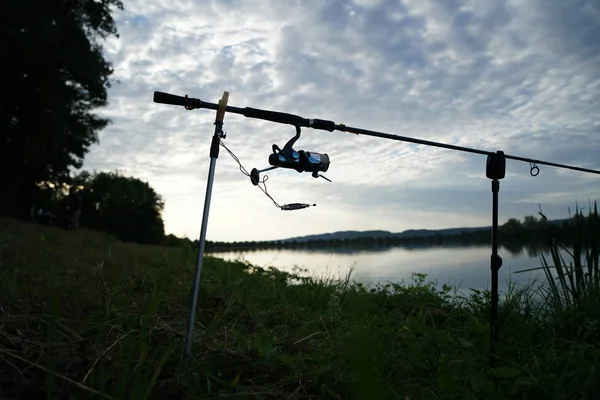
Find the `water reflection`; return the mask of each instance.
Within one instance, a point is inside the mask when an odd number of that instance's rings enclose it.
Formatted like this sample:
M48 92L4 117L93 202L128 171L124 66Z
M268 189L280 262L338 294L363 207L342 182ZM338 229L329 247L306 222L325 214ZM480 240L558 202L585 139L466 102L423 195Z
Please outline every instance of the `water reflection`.
M291 245L266 248L245 248L229 250L225 249L221 250L212 250L211 254L217 254L237 252L241 252L245 253L271 251L275 250L298 251L309 253L317 253L356 254L386 252L391 250L400 248L408 251L415 250L422 250L443 248L460 249L490 247L490 244L474 243L457 241L437 244L422 242L415 242L396 244L383 242L363 243L347 243L323 244L310 244L303 243ZM506 242L499 245L499 249L509 252L512 255L522 255L525 251L529 257L537 257L540 251L548 252L548 246L537 242L525 243L527 244Z
M382 244L367 246L333 246L252 250L248 249L233 251L206 253L210 255L226 259L243 259L257 266L266 267L272 266L285 271L293 272L298 268L305 269L304 275L326 278L344 278L351 270L354 280L368 284L378 283L410 281L413 272L426 273L429 279L437 280L439 285L446 284L458 287L460 292L465 293L472 289L489 289L490 281L490 264L491 246L484 245L452 243L439 245L413 244L391 246ZM543 271L532 271L519 274L513 274L517 271L541 266L539 255L548 251L540 244L516 245L505 244L499 247L499 253L503 260L503 265L499 272L500 292L506 292L509 280L521 285L535 281L540 282L546 279Z

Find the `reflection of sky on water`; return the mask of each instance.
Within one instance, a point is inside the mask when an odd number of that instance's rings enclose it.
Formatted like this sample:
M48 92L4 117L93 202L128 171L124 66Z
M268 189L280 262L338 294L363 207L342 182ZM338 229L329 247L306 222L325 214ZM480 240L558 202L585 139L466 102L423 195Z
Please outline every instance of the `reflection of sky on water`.
M266 267L272 266L285 271L293 272L294 267L307 269L310 276L327 277L337 278L346 276L351 268L354 279L363 283L394 282L410 282L412 272L426 273L429 280L437 280L439 285L446 284L459 287L461 292L467 292L471 289L489 289L491 276L490 265L491 246L470 246L468 247L433 247L410 249L398 247L376 252L371 251L345 252L330 252L293 249L281 249L223 252L211 254L217 257L228 259L243 259L257 266ZM509 252L501 247L499 254L504 261L499 273L499 292L506 292L509 279L521 285L529 283L534 279L541 281L545 280L544 271L534 271L517 274L513 272L525 269L541 267L540 258L528 252Z

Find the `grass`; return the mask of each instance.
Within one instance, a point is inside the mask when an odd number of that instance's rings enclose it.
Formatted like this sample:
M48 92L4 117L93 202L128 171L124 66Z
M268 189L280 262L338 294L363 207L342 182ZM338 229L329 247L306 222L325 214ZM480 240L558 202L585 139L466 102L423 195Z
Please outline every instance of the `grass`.
M544 297L549 303L535 302L537 288L510 288L500 312L499 368L489 369L489 292L473 290L467 298L454 295L450 287L439 288L417 273L412 282L366 287L351 280L331 281L297 277L274 269L260 269L244 263L207 258L203 270L192 356L188 364L181 362L196 252L189 250L122 243L108 236L83 230L71 232L0 219L0 399L116 398L120 399L223 398L258 399L593 399L600 393L600 339L597 315L600 308L595 275L582 279L589 283L587 292L570 303L552 301L552 288Z

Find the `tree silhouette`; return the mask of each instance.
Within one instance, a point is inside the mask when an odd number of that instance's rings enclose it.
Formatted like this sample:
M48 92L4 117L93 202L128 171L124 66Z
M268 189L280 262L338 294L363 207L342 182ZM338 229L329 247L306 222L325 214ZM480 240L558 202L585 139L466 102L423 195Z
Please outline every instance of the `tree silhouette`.
M101 40L118 33L111 14L112 8L124 9L120 0L79 0L63 1L41 0L2 1L0 15L0 57L3 76L0 82L0 129L3 135L0 139L0 177L3 187L3 194L0 198L0 210L18 216L23 216L27 213L38 182L58 182L68 180L70 167L80 168L85 154L91 144L97 142L97 133L110 122L93 114L93 110L107 105L107 89L110 85L108 78L112 73L111 64L103 57Z
M164 225L161 214L164 206L163 200L149 184L136 178L123 176L116 172L104 172L91 174L85 171L73 178L73 184L81 188L80 193L82 200L81 225L89 229L102 231L111 234L124 241L133 241L146 244L160 244L164 238Z
M500 227L500 231L504 234L511 235L516 235L522 232L522 226L520 220L515 218L510 218L509 220Z
M532 216L528 215L524 217L523 225L528 228L532 228L536 226L540 221L537 220L535 216Z

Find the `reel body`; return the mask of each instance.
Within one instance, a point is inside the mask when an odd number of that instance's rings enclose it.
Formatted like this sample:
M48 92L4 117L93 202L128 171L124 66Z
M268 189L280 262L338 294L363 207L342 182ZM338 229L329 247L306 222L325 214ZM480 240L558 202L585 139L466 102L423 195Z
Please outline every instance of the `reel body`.
M282 151L275 145L273 145L274 151L269 157L269 164L273 166L284 168L293 169L300 173L305 172L312 172L314 176L321 172L327 172L330 163L328 154L322 153L310 152L302 150L297 151L293 150L287 154Z
M281 149L274 143L272 147L273 153L269 155L268 163L272 166L262 170L252 169L250 176L252 184L256 186L260 181L260 173L277 168L282 168L293 169L300 173L305 172L311 172L314 178L321 177L331 182L328 178L320 174L320 172L325 172L329 169L330 161L328 154L324 153L311 152L302 150L297 151L293 149L293 146L300 136L301 132L300 127L296 125L296 135L287 142L285 146Z

